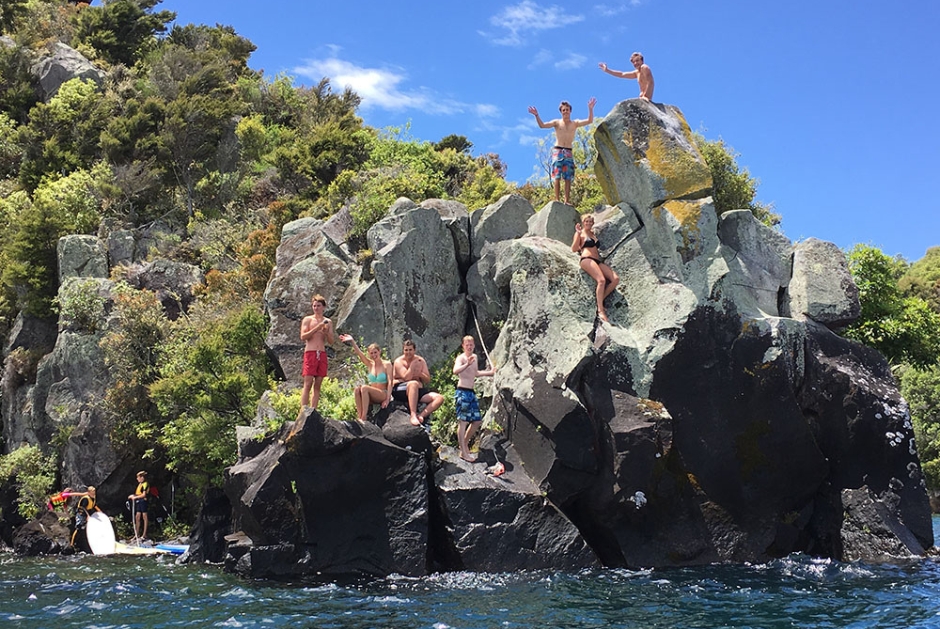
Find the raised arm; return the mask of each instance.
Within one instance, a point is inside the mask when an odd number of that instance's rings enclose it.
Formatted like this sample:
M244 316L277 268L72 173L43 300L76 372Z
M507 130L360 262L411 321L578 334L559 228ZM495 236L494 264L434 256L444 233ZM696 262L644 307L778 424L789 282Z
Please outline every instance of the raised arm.
M471 363L464 354L461 354L456 357L454 365L452 371L454 375L458 375L468 368Z
M638 77L638 73L636 70L632 71L620 71L614 70L609 68L605 62L599 63L599 68L606 73L616 77L627 79L634 79Z
M530 114L534 115L537 123L540 128L555 128L555 120L550 121L546 123L542 121L537 110L534 106L529 106L528 111Z
M588 126L593 122L594 118L594 107L596 104L596 98L592 97L588 102L589 115L588 119L584 120L580 120L576 121L577 127Z
M573 252L580 253L582 248L581 244L583 237L581 225L580 223L576 224L572 242L571 249Z
M338 339L343 343L350 344L356 354L362 362L368 366L370 364L365 354L361 350L358 346L353 336L349 334L341 334Z

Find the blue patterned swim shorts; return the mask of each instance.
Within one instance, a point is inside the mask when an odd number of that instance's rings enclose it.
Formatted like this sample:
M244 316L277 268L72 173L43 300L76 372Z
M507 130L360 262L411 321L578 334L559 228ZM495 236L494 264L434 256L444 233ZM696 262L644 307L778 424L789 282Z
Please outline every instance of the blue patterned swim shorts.
M575 169L575 163L573 157L573 152L571 148L567 148L556 146L552 150L551 159L552 173L551 180L560 179L569 181L574 179Z
M466 422L477 422L482 421L482 418L476 394L473 390L461 388L457 388L454 395L457 419Z

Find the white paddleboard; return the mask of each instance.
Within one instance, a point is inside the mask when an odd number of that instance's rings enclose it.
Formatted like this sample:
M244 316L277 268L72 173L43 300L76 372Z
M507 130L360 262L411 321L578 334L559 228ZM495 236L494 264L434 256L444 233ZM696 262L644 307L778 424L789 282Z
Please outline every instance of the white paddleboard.
M105 555L114 554L116 543L114 531L111 521L104 515L100 512L95 512L89 516L86 528L87 540L90 548L95 555Z

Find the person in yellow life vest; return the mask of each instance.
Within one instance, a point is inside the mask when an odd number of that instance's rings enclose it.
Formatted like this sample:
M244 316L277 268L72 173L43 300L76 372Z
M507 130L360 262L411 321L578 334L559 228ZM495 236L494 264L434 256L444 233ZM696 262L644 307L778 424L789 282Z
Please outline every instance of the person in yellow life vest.
M100 512L106 515L96 504L96 488L90 485L85 492L79 493L71 493L72 496L81 496L75 510L75 528L72 535L70 543L71 546L75 546L76 536L79 530L85 530L90 515L96 512Z
M136 476L138 484L134 493L127 497L131 502L131 509L134 516L134 526L135 536L136 538L142 522L142 533L140 537L146 540L147 536L148 521L147 500L150 488L146 471L139 471Z

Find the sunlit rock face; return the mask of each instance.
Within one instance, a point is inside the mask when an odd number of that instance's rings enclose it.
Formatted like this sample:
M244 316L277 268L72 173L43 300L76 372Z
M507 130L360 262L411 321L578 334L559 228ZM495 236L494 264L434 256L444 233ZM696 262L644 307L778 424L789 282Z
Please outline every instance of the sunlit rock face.
M883 356L836 334L859 314L857 291L838 248L812 239L795 245L744 209L716 215L709 171L678 108L633 99L617 104L596 129L596 174L611 204L595 215L601 255L622 279L606 305L610 324L596 320L595 282L583 272L570 246L578 216L555 203L535 212L523 198L510 196L467 217L450 203L398 201L369 232L370 259L355 258L335 234L326 240L316 221L286 229L268 296L268 309L305 307L278 286L326 287L338 326L397 355L402 338L413 337L430 362L445 365L463 333L480 334L497 367L487 419L492 429L484 440L479 464L465 463L406 423L407 413L395 403L364 426L340 426L315 414L307 415L292 443L283 435L243 444L244 457L232 470L225 489L233 505L227 563L253 576L312 573L328 565L353 572L418 574L431 570L670 566L721 561L760 561L794 552L844 559L922 554L933 542L929 508L908 410ZM296 335L300 310L276 328ZM350 540L368 539L368 563ZM484 474L498 463L508 471L500 479ZM356 512L379 514L380 529ZM307 275L289 283L290 267ZM340 561L331 548L357 560Z

